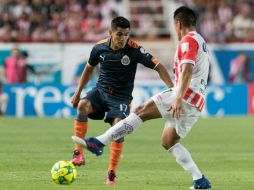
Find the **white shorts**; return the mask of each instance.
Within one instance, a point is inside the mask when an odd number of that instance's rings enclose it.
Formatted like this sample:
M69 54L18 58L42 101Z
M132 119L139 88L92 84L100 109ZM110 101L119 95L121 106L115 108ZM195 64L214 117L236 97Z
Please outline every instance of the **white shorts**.
M172 117L172 111L167 111L175 99L176 95L175 89L171 88L170 88L153 96L152 99L155 103L162 117L165 121L165 126L173 127L175 128L177 133L181 138L185 137L192 127L197 121L200 116L201 113L199 112L197 108L191 105L185 101L183 101L183 112L181 115L179 120L176 119Z

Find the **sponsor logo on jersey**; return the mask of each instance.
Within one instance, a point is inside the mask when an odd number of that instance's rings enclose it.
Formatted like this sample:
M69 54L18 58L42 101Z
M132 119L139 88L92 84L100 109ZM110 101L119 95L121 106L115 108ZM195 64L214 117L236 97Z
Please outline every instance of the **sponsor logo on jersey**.
M189 50L189 43L187 42L185 42L181 44L181 49L182 53L190 51Z
M105 56L105 55L100 55L100 57L104 62Z
M124 55L121 60L121 63L124 65L129 65L130 61L129 57L126 55Z
M146 50L142 47L140 47L140 51L142 54L146 54Z

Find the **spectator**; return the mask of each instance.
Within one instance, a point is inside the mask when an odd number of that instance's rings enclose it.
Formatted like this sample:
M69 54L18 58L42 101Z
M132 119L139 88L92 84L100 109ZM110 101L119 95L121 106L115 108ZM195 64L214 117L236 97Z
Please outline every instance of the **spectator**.
M252 28L253 22L251 16L251 8L249 4L243 2L239 4L239 9L238 13L234 18L232 23L233 27L234 36L237 38L251 38L251 30L253 30L253 26Z
M20 54L20 58L24 63L26 70L26 72L30 72L37 74L40 74L40 72L37 72L32 65L28 63L28 61L29 55L27 51L21 51ZM26 78L25 82L27 82L27 73L26 74Z
M4 115L7 107L8 101L8 96L7 94L3 92L3 85L0 80L0 115Z
M89 10L88 10L86 16L82 22L81 26L81 30L83 34L83 39L86 41L100 40L101 38L105 38L107 35L108 28L107 30L102 28L101 24L101 20L100 15L96 15L93 11Z
M29 0L23 0L19 1L19 3L15 4L12 9L12 13L15 18L18 18L24 14L30 14L32 10L31 11L31 6L29 6L28 1Z
M168 13L165 9L170 3L175 2L187 5L193 9L200 15L201 22L197 27L201 29L201 32L206 39L211 42L238 41L254 41L254 30L252 7L254 7L254 2L249 0L222 0L218 1L204 0L172 0L168 1L160 0L156 1L134 0L74 0L15 0L9 1L5 0L1 0L0 11L0 41L8 42L21 41L48 41L52 42L85 41L96 41L105 36L105 28L108 28L111 19L118 15L126 16L131 19L133 31L132 36L139 37L152 37L169 36L170 32L167 28L168 25L167 20ZM89 21L95 20L94 24ZM93 13L92 17L87 15Z
M10 84L19 83L23 81L23 78L25 74L25 69L24 62L20 59L19 54L20 53L18 48L14 48L12 51L11 56L7 57L5 60L4 64L4 68L6 80L6 82Z
M24 13L17 19L16 23L17 33L17 37L18 41L24 41L28 40L30 36L29 37L30 33L29 32L31 24L29 19L29 15L25 13Z
M25 51L21 51L17 48L14 48L11 55L5 59L4 66L4 70L7 84L26 83L27 81L27 75L29 71L30 71L37 74L36 70L32 67L34 66L28 64L27 61L29 54Z
M47 73L52 72L52 69L46 68L35 69L33 65L29 64L28 61L29 56L28 52L24 50L20 52L20 58L23 62L23 63L25 66L25 73L24 77L23 82L27 82L32 80L29 80L29 78L30 74L36 75L35 76L35 80L34 78L33 82L37 83L42 74L49 74Z
M247 83L251 81L250 71L249 67L249 63L250 59L248 55L244 53L240 53L237 57L232 60L230 64L229 78L229 82L234 83Z
M206 11L203 16L201 22L201 32L206 39L211 42L220 42L224 41L224 36L225 38L223 31L222 32L223 27L218 18L215 11L213 9L209 9L211 10Z

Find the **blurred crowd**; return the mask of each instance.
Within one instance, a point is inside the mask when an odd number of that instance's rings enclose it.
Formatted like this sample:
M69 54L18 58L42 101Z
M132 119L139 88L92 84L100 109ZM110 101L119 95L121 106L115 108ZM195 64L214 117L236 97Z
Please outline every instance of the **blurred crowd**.
M183 0L183 3L195 10L200 17L199 26L200 31L206 39L207 41L212 42L247 42L254 41L254 1L252 0L199 0Z
M132 28L133 36L144 39L153 39L157 37L168 37L170 34L168 26L168 16L165 9L166 9L165 4L164 6L165 1L161 0L154 1L148 0L128 0L130 1L129 6L130 19L132 26Z
M95 41L107 35L108 31L108 27L112 18L119 14L122 9L121 0L109 0L111 1L103 0L0 0L0 37L1 41L22 41L20 42L29 41L61 42L84 41Z
M254 6L254 0L159 0L155 1L147 0L0 0L0 41L9 42L24 42L29 41L57 42L96 41L108 35L108 29L111 19L118 15L129 17L132 24L132 36L143 38L159 37L170 36L168 21L168 13L165 9L169 9L168 5L173 2L183 4L188 6L195 10L200 16L199 25L199 30L208 41L213 42L254 41Z

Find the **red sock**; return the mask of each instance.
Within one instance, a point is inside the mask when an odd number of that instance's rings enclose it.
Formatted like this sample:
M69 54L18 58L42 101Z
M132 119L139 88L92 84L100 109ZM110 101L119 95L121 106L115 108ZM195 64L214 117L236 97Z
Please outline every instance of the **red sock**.
M74 135L81 138L85 138L87 130L87 121L81 121L75 120L74 123ZM82 155L84 150L83 147L76 145L75 146L75 150L79 150L81 154L82 152Z
M108 171L113 170L116 174L116 169L118 165L120 158L123 148L123 144L124 144L123 142L117 143L119 142L112 142L110 148L110 161L108 169Z

